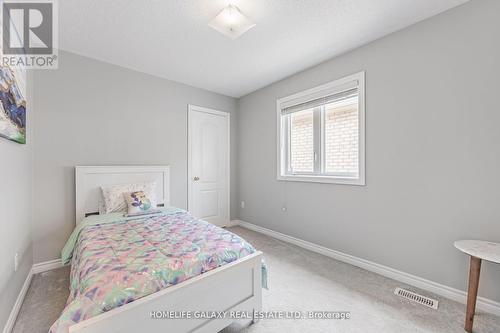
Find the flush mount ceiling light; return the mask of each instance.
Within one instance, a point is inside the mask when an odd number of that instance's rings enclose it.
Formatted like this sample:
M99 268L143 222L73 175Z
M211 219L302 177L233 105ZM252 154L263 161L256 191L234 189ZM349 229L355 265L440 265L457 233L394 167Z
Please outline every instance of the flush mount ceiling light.
M213 20L209 22L209 26L223 34L231 39L235 39L239 37L257 24L252 22L252 21L242 14L238 7L230 4L221 11Z

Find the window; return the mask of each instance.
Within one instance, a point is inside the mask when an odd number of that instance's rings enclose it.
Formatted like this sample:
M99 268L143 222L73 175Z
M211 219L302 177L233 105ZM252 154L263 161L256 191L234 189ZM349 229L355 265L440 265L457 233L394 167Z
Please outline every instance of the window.
M278 110L278 180L304 181L360 185L365 185L364 160L364 71L297 94L277 100Z

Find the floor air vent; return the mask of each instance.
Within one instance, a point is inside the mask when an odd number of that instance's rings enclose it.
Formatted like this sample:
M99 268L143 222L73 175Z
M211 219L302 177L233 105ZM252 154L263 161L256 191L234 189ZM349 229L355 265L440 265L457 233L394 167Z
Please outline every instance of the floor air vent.
M435 309L439 308L438 307L438 301L421 295L415 293L398 287L399 288L396 288L394 293L399 296L400 296L409 300L426 306Z

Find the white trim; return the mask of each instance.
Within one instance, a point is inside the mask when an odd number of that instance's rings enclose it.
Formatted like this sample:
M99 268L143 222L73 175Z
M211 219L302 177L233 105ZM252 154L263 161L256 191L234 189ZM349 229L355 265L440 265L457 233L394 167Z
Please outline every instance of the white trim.
M240 220L234 219L232 220L230 220L228 224L224 227L231 227L238 226L240 224Z
M33 269L30 269L23 285L20 291L8 318L3 330L3 333L10 333L13 328L21 307L30 285L32 279L33 273Z
M13 328L19 312L30 285L33 275L55 269L59 268L63 266L61 259L49 260L51 261L42 262L34 264L30 270L20 291L6 323L3 330L3 333L10 333Z
M224 117L227 121L227 174L226 179L227 187L226 191L227 201L226 217L227 216L226 226L230 225L230 217L231 197L230 193L231 185L230 181L231 169L230 163L231 159L231 134L230 130L231 122L230 113L213 109L208 108L190 104L188 104L188 132L187 136L188 146L188 174L187 178L188 188L188 201L187 203L188 209L186 210L191 211L190 207L190 203L193 201L192 196L193 192L192 185L192 180L194 176L192 173L190 159L191 161L191 155L192 149L190 136L191 126L191 112L200 112L207 113Z
M366 141L365 136L366 127L365 122L365 70L360 72L338 79L316 87L281 98L277 99L276 103L277 111L277 131L276 135L277 141L277 180L284 181L294 181L324 183L365 186L366 185L365 150ZM354 82L358 88L358 119L359 131L358 135L359 144L358 150L359 175L357 178L328 175L291 175L283 173L285 165L284 158L285 154L281 152L285 147L283 135L285 131L282 128L281 110L286 106L302 103L308 100L316 99L318 97L330 94L335 91L339 91L347 89L346 87L350 87Z
M63 267L62 261L59 257L59 259L52 260L38 263L34 264L32 270L32 274L36 274L40 273L59 268Z
M346 185L355 185L362 186L366 185L364 180L362 178L364 177L354 178L338 176L333 176L311 175L279 175L276 180L287 181L309 182L318 183L326 183Z
M229 112L221 111L205 107L195 105L191 104L188 104L188 111L192 111L190 110L197 111L217 115L225 117L229 117L230 115L230 113Z
M300 247L329 257L364 269L395 280L433 293L463 304L466 304L466 292L432 281L410 274L373 262L334 250L306 241L269 229L240 220L236 220L240 226L272 237L298 246ZM477 302L477 309L496 315L500 315L500 303L483 297L478 297Z

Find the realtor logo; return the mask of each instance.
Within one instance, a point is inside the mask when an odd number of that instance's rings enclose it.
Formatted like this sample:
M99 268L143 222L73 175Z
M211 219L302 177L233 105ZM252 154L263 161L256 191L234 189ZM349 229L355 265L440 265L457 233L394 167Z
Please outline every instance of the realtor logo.
M1 64L5 66L42 69L57 69L57 61L57 22L56 3L50 0L38 1L29 1L31 2L17 1L3 1L2 6L2 53Z

